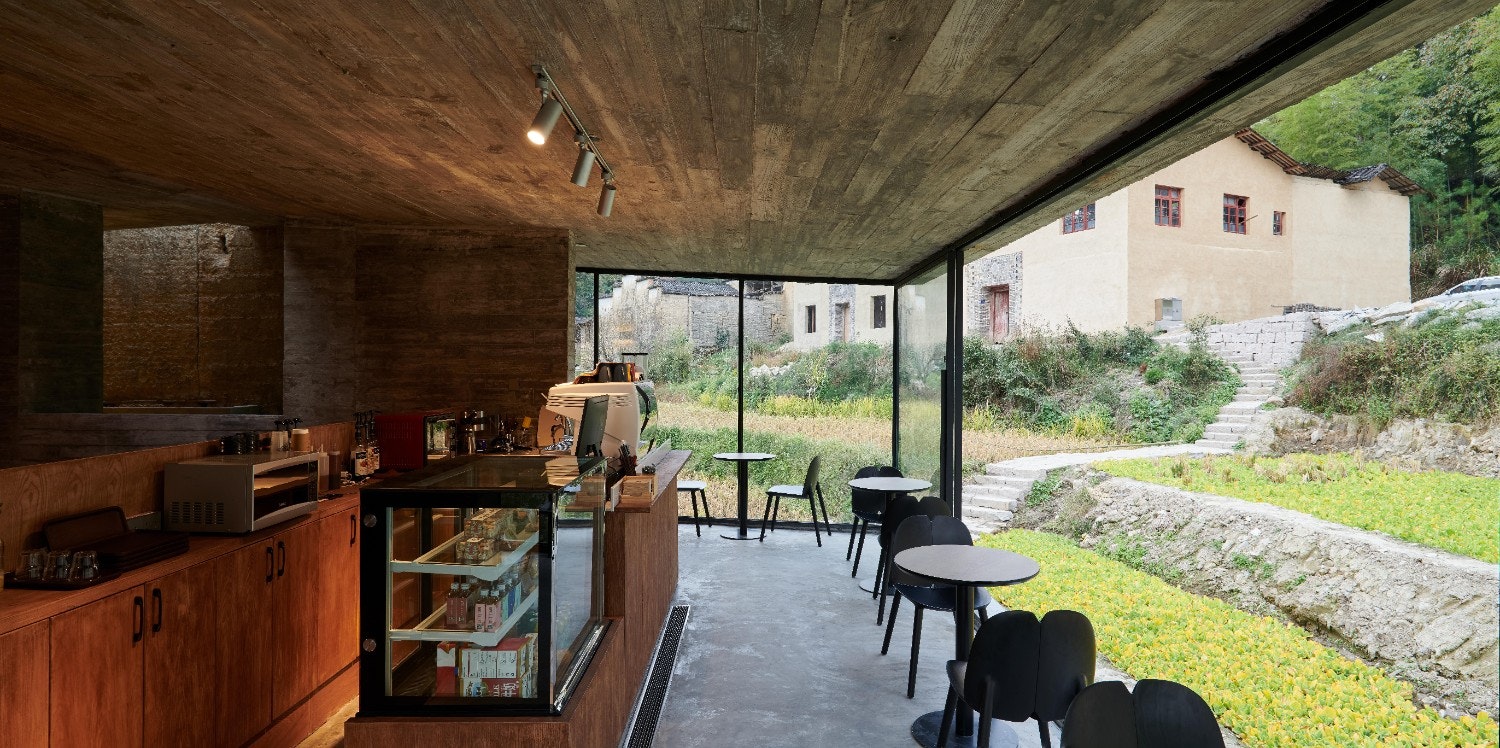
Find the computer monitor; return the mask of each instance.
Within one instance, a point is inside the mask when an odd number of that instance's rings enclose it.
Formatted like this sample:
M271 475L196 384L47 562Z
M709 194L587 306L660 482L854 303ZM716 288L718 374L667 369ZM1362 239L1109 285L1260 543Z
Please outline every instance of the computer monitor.
M609 402L609 398L604 395L597 395L586 399L579 422L575 445L575 455L579 457L603 457L602 446Z

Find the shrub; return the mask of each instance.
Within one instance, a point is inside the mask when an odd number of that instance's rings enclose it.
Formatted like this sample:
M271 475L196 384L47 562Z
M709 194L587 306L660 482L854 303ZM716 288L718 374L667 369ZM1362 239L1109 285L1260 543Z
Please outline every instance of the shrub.
M978 544L1015 551L1039 561L1043 573L1024 584L991 589L992 594L1007 607L1031 610L1039 616L1054 608L1084 611L1095 628L1100 653L1135 678L1162 678L1183 683L1203 696L1224 726L1231 728L1249 747L1304 748L1311 746L1495 746L1497 723L1486 713L1450 721L1431 709L1414 707L1411 686L1314 641L1302 629L1270 618L1246 613L1216 599L1191 595L1151 575L1078 547L1058 536L1023 529L981 537Z
M1440 472L1406 472L1354 455L1294 455L1277 459L1242 456L1196 459L1172 458L1102 462L1097 466L1113 475L1280 506L1344 525L1383 533L1416 543L1491 562L1500 561L1500 546L1495 529L1500 523L1500 480Z

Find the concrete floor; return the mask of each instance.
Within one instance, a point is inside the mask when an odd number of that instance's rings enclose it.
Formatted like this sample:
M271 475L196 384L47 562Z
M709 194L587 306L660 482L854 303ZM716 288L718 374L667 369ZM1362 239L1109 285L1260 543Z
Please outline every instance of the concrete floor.
M658 748L746 746L840 746L908 748L917 744L910 736L911 722L923 713L941 710L946 693L944 663L955 655L953 616L929 611L924 621L916 697L908 701L905 691L912 618L910 604L902 605L888 656L879 654L884 629L875 625L876 606L869 593L861 591L844 558L849 536L839 535L817 548L811 532L778 530L763 543L723 540L719 526L697 538L690 523L680 532L680 579L678 603L692 606L655 742ZM1040 746L1035 722L1012 724L1022 747ZM868 538L861 577L873 577L875 540Z

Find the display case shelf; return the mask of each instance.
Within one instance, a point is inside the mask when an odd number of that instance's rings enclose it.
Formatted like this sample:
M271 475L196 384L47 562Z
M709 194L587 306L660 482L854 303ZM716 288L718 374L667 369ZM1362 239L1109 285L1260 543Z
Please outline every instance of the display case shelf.
M392 629L389 636L393 640L455 642L464 642L486 647L494 647L510 633L525 615L536 607L538 596L537 590L533 590L517 607L495 632L477 632L465 629L451 629L442 627L447 610L440 608L413 629Z
M498 552L482 563L474 564L463 564L438 559L454 557L456 544L464 538L460 535L454 537L412 561L391 561L390 566L392 573L413 573L470 576L487 581L497 581L501 575L523 559L527 551L536 546L538 533L532 531L520 543L517 548Z

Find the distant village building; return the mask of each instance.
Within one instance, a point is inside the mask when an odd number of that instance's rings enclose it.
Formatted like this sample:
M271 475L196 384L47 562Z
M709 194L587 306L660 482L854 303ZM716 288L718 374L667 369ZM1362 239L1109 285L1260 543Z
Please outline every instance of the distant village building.
M627 275L622 278L619 285L598 300L599 340L602 357L610 360L625 352L650 352L681 335L698 351L716 350L736 344L739 311L737 282ZM745 336L747 341L773 342L785 333L781 282L747 282L745 305ZM574 335L578 345L592 347L592 328L587 320L580 318ZM580 350L579 362L590 360L589 352ZM584 343L585 327L589 340Z
M892 287L867 285L786 282L783 296L786 305L785 316L790 321L793 348L804 350L820 347L832 342L869 342L887 344L891 343L894 295Z
M1180 299L1183 320L1203 313L1231 322L1277 314L1285 307L1302 304L1328 308L1368 307L1409 300L1410 197L1422 189L1395 169L1383 164L1346 171L1298 162L1251 129L1244 130L1045 226L965 267L965 326L968 333L1000 340L1021 324L1060 327L1070 322L1087 331L1151 325L1158 320L1159 299Z

